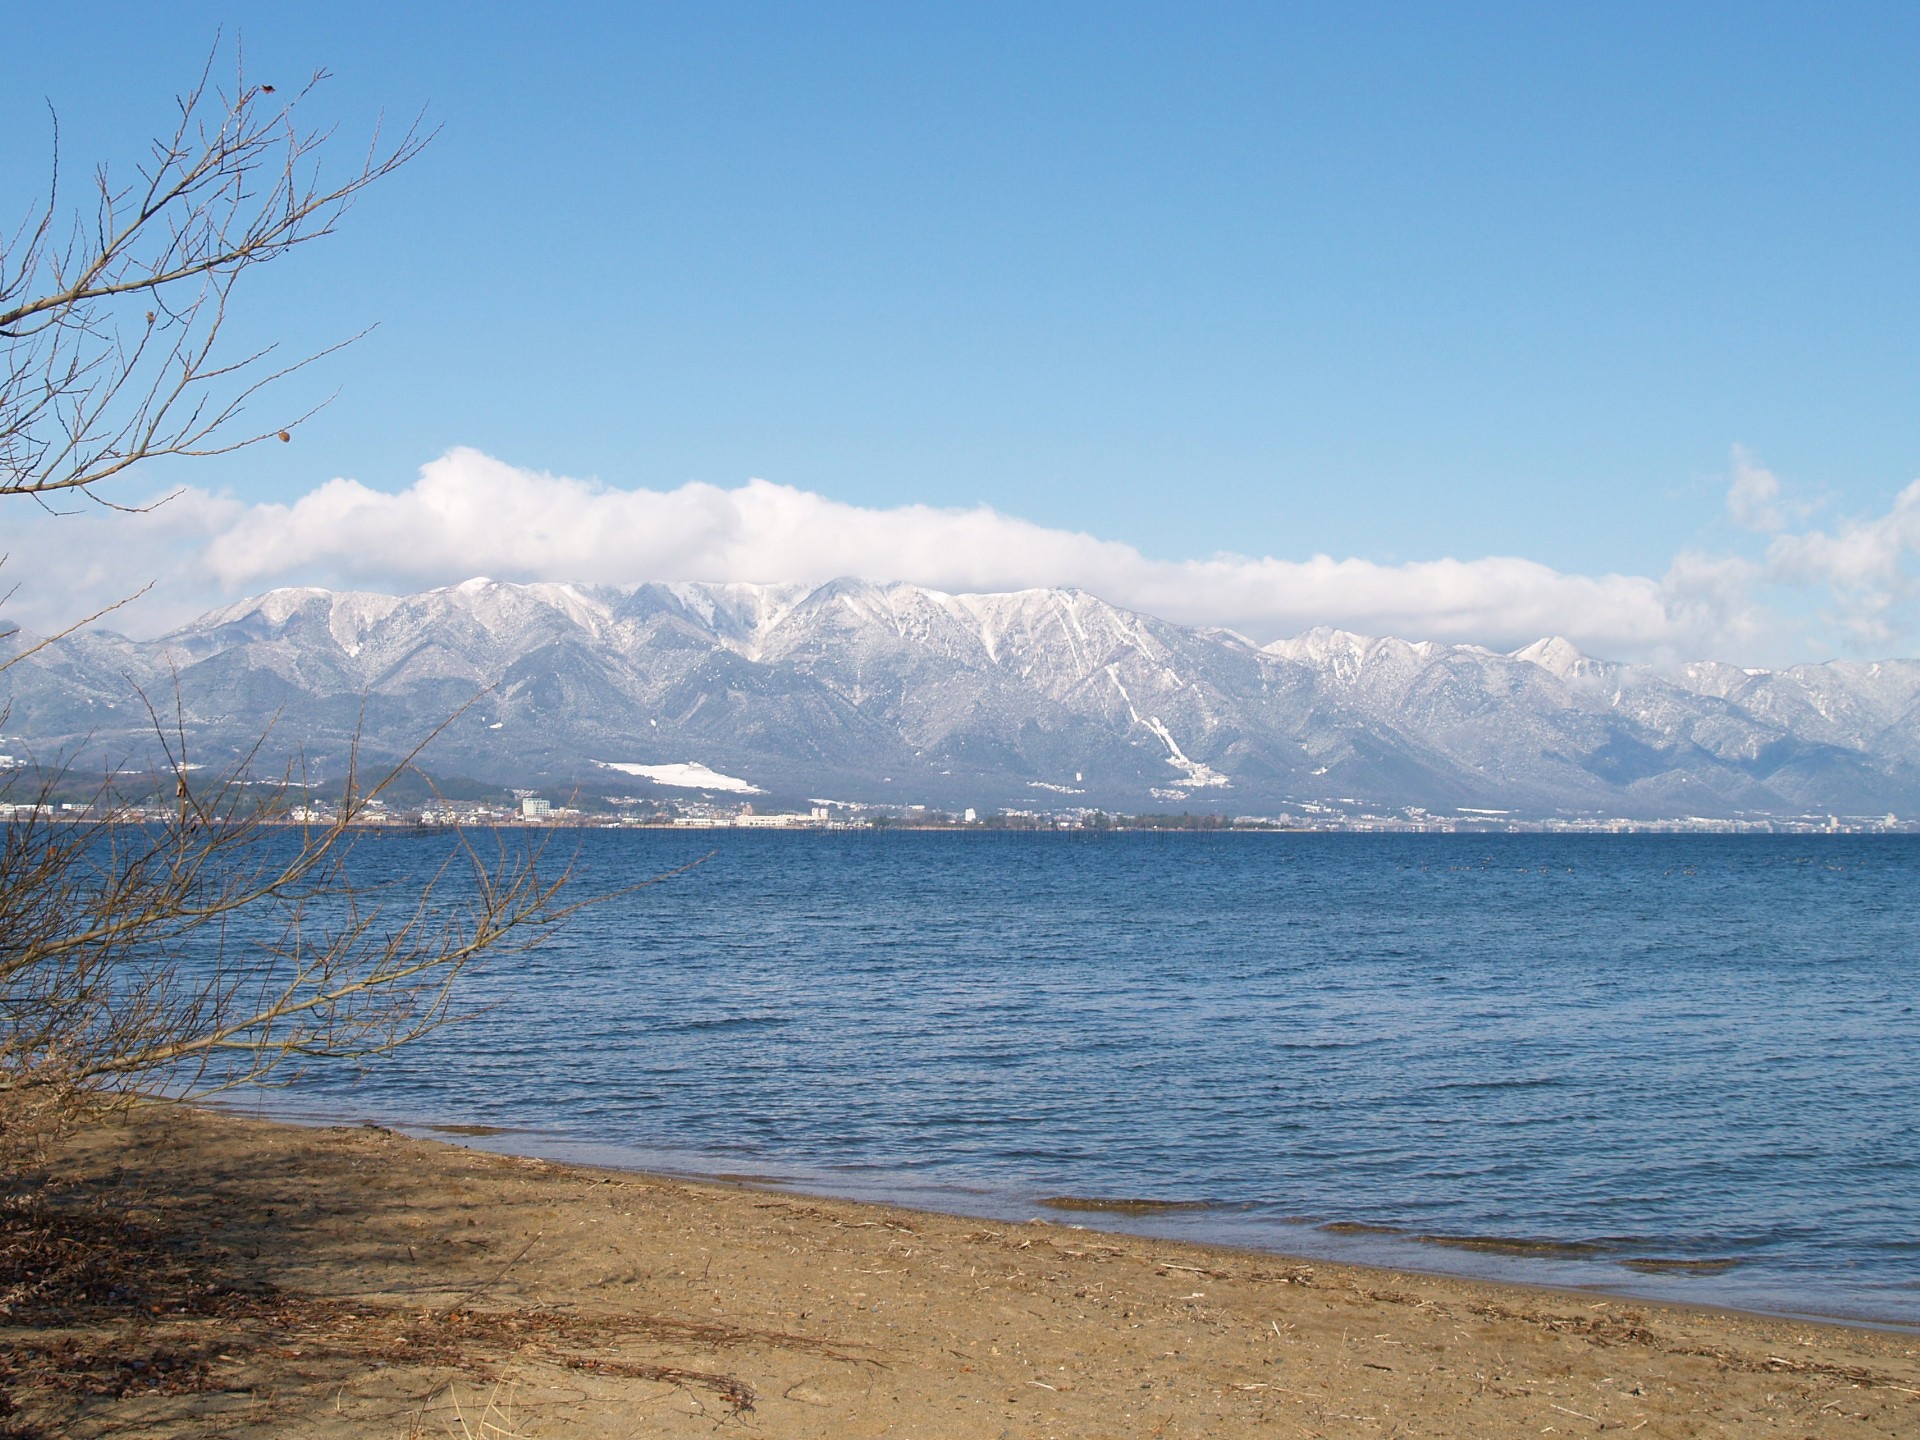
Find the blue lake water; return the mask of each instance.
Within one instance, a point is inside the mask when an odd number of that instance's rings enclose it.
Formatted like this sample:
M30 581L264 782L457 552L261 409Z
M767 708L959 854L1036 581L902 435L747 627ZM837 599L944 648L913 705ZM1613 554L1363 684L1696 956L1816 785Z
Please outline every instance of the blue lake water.
M461 996L486 1011L354 1076L314 1072L266 1104L357 1118L509 1127L498 1148L646 1167L745 1175L809 1189L999 1216L1215 1240L1287 1252L1802 1313L1920 1324L1920 841L1891 837L1463 836L903 833L787 834L723 832L583 832L574 882L583 893L619 886L715 850L699 869L580 914L546 947L475 971ZM363 845L360 863L394 875L431 869L445 841L393 839ZM1141 1213L1047 1208L1059 1196L1184 1206Z

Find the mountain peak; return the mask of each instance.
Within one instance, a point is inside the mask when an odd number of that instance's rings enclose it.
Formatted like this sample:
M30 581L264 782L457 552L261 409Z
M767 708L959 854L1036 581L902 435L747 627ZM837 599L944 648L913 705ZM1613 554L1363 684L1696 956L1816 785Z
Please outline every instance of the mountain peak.
M1563 679L1595 672L1600 664L1586 656L1568 640L1558 635L1543 638L1509 654L1511 658L1533 664Z
M1273 642L1263 648L1265 653L1304 664L1319 665L1337 661L1356 662L1364 658L1375 642L1373 638L1331 626L1318 626L1293 637Z

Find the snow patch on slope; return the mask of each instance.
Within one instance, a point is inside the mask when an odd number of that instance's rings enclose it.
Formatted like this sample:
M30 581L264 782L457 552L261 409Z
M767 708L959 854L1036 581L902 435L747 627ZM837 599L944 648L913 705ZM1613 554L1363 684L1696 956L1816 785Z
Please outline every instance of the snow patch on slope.
M1158 717L1147 717L1143 723L1169 747L1168 763L1186 775L1188 784L1196 788L1225 787L1230 784L1228 777L1185 755L1167 727Z
M1104 671L1123 699L1132 722L1150 729L1168 748L1167 762L1186 775L1188 784L1196 788L1225 787L1231 783L1228 777L1187 756L1175 740L1167 726L1156 716L1142 717L1115 671L1115 665L1109 664ZM1153 794L1160 798L1169 798L1156 789Z
M763 794L764 790L743 779L718 772L698 762L652 765L624 762L595 761L603 768L647 779L658 785L680 788L711 790L747 794Z

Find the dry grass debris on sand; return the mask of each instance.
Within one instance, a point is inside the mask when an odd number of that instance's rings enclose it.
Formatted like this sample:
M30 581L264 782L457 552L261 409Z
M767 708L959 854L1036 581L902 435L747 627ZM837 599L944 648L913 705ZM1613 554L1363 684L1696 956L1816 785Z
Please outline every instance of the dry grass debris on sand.
M1011 1225L497 1156L366 1127L313 1129L158 1106L89 1129L55 1155L39 1193L0 1216L0 1436L482 1437L763 1435L771 1437L1317 1436L1920 1435L1920 1337L1338 1266L1096 1233L1053 1222Z

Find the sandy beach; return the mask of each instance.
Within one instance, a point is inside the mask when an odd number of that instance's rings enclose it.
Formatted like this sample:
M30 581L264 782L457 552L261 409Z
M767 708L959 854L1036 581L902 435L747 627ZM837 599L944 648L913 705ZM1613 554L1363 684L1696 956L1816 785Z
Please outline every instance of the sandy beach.
M1920 1336L1536 1290L1110 1235L1057 1220L1009 1224L509 1157L365 1127L306 1128L162 1106L91 1128L56 1155L37 1214L10 1214L0 1272L4 1436L689 1436L728 1432L786 1437L1306 1436L1779 1435L1900 1436L1920 1433Z

